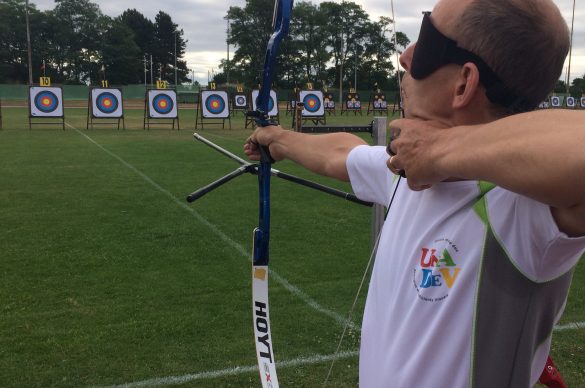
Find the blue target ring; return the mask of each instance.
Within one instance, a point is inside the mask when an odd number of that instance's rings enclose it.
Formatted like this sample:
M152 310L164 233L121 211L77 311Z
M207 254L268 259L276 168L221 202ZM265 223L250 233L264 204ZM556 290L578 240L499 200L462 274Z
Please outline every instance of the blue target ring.
M98 95L96 99L96 106L101 113L110 114L114 112L118 109L119 104L118 99L115 95L109 92L103 92Z
M57 97L53 92L49 91L42 91L35 96L34 103L36 108L40 111L44 113L50 113L56 110L59 105L59 101Z
M318 112L321 107L321 103L319 98L314 94L307 94L303 99L304 108L310 113L314 113Z
M172 98L168 95L162 93L155 96L152 101L152 106L155 112L159 114L165 115L170 113L174 109L174 104Z
M211 114L216 114L214 115L220 114L225 111L226 105L226 104L224 100L221 96L216 94L212 94L206 99L205 104L205 105L207 109Z

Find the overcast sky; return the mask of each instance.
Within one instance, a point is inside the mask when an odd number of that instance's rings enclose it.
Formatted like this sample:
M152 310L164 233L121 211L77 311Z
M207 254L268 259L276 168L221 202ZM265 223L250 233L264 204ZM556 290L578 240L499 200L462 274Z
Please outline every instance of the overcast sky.
M206 83L209 72L213 69L217 71L220 60L227 57L226 35L227 23L224 18L229 6L245 6L245 0L126 0L94 0L104 14L114 17L119 15L128 8L134 8L153 21L159 10L168 13L171 17L184 31L187 41L186 57L188 68L194 71L195 77L199 82ZM416 40L420 26L422 11L431 10L436 1L432 0L394 0L394 7L397 26L397 30L405 33L412 42ZM571 70L571 79L585 75L585 24L579 21L585 20L585 5L576 3ZM380 16L391 16L391 0L352 0L361 5L374 21ZM570 28L573 0L556 0ZM53 0L29 0L42 10L53 9L55 4ZM567 60L562 78L566 78ZM323 0L311 0L316 5ZM229 51L233 53L234 48L232 46Z

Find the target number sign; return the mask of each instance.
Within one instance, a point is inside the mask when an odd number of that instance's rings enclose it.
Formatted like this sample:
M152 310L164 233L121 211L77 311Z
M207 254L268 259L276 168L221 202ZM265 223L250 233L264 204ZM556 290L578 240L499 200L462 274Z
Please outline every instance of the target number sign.
M277 116L279 111L278 112L277 96L276 92L272 89L270 92L270 97L268 105L268 116L272 117ZM257 109L257 99L259 94L259 90L253 90L252 93L252 101L253 103L252 110L256 111Z
M324 99L322 91L308 90L302 90L299 94L299 100L303 102L304 107L302 112L302 116L308 116L306 117L317 116L322 116L325 114L324 107Z
M155 90L149 90L147 95L148 113L149 118L159 118L174 119L178 118L177 99L176 91L171 89L157 89Z
M119 118L123 117L123 102L121 89L113 88L93 88L91 91L91 108L92 116L96 118Z
M64 117L62 99L62 89L59 87L37 87L33 86L29 88L29 105L31 117Z
M206 90L201 92L201 100L202 116L205 118L228 118L229 114L228 95L226 91L210 90Z

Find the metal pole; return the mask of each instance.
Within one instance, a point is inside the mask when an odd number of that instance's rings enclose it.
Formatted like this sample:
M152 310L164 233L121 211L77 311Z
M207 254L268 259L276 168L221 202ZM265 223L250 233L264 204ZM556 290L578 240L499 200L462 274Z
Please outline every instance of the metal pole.
M572 56L573 33L574 22L575 10L575 0L573 0L573 11L572 15L571 32L569 58L567 75L566 92L569 95L570 83L571 64Z
M177 72L177 31L175 31L174 38L175 36L174 43L174 53L175 57L174 62L174 68L175 82L175 86L177 86L177 79L178 81Z
M146 62L147 64L146 53L143 57L144 67L144 83L146 86L147 82L147 67Z
M152 86L154 84L153 79L153 58L151 53L150 58L150 82Z
M229 40L230 26L229 19L227 19L227 36L226 40L227 48L227 53L226 72L226 82L229 86L230 79L229 69L230 67L229 60L230 62Z
M26 0L25 9L26 30L27 34L27 41L28 63L28 69L29 81L29 85L33 85L32 66L32 56L31 41L30 34L29 11L29 4L28 0Z

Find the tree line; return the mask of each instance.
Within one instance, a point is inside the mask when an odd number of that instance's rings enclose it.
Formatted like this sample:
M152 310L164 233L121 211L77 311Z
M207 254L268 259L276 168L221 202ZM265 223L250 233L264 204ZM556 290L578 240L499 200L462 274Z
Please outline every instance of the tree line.
M107 79L112 84L135 84L144 83L145 59L149 73L146 81L150 83L151 56L154 79L159 79L175 84L175 46L176 50L176 71L178 83L188 81L186 62L182 59L185 53L186 41L183 37L183 32L167 13L159 11L153 22L134 9L128 9L115 18L102 14L98 5L88 0L55 0L56 5L53 10L41 11L31 2L28 9L32 52L32 71L35 82L41 76L51 77L55 83L72 84L98 83L102 79ZM0 0L0 83L28 83L28 69L25 0Z
M355 79L363 86L397 89L396 73L391 59L400 48L406 47L409 43L407 36L400 32L396 32L396 40L399 47L395 47L392 19L388 17L381 17L376 21L371 21L369 16L358 4L348 1L342 3L326 2L316 5L306 1L300 1L295 4L291 21L289 35L281 45L277 71L279 76L275 83L282 88L291 88L309 81L320 87L338 87L341 77L344 87L355 86ZM238 81L253 87L259 81L263 65L266 44L272 32L272 0L247 0L244 7L231 6L225 17L229 22L228 43L237 47L232 58L223 60L220 66L222 72L214 76L217 84Z
M113 84L144 84L145 59L147 63L147 83L150 83L151 55L155 79L161 78L174 85L175 38L176 44L178 83L188 81L188 71L184 57L186 45L183 32L167 13L160 11L152 22L136 9L128 9L115 18L102 14L99 5L88 0L56 0L54 10L39 11L33 3L28 4L32 45L33 81L45 74L58 83L73 84L96 83L105 76ZM289 37L283 42L280 52L277 87L291 88L309 81L319 86L337 87L341 76L345 87L355 84L355 79L364 84L373 85L377 83L381 88L396 87L396 75L391 59L396 51L391 19L383 16L377 21L371 21L367 13L358 5L349 1L342 4L327 2L317 5L304 1L295 4ZM272 32L272 0L247 0L245 7L230 7L225 17L229 21L227 43L235 47L233 58L221 60L220 73L214 75L214 81L219 84L242 82L249 87L257 85L262 70L266 44ZM0 83L28 83L28 69L25 12L25 0L0 0ZM396 36L399 47L406 47L410 40L399 31Z

